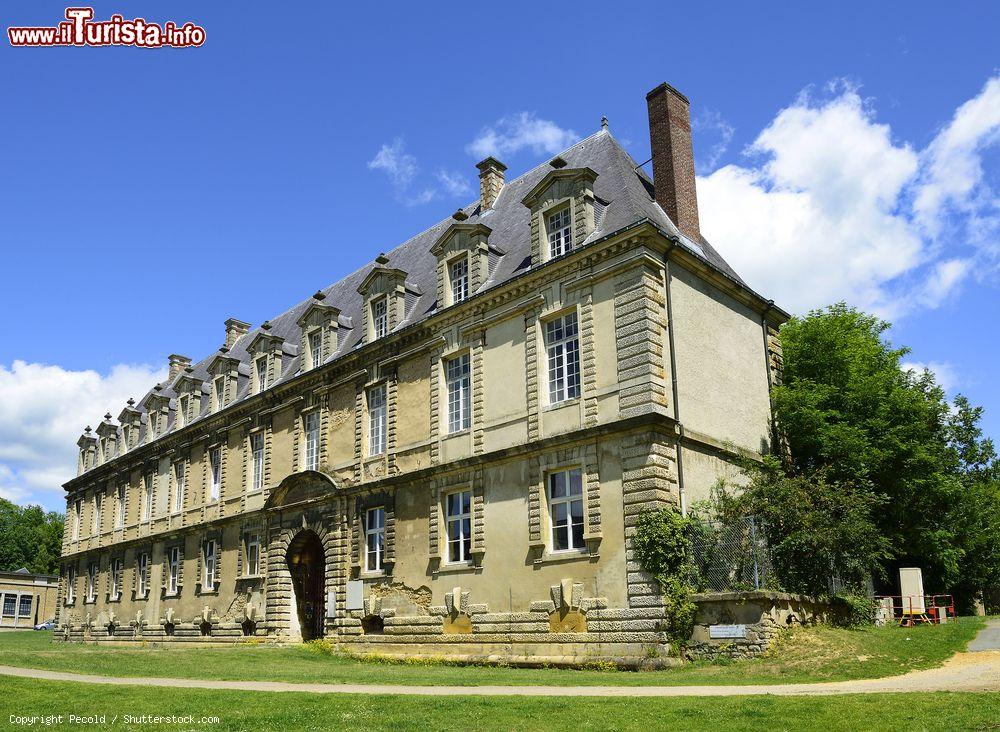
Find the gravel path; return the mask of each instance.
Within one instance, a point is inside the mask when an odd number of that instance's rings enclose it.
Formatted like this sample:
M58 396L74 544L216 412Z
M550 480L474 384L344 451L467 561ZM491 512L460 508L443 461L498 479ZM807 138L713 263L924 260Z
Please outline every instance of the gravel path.
M770 685L715 686L428 686L302 683L259 681L226 681L168 678L112 677L21 668L0 665L0 675L70 682L168 688L192 688L247 691L364 694L390 694L412 696L486 696L651 697L764 695L788 696L946 691L1000 691L1000 621L993 620L970 645L970 651L957 654L940 667L888 678L835 682Z

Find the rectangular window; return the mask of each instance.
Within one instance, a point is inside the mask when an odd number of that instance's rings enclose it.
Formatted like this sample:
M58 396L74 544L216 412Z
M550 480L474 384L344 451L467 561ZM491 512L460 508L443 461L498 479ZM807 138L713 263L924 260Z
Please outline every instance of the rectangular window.
M148 592L148 580L149 558L148 553L143 552L138 554L136 572L137 572L136 581L136 588L138 597L143 598L147 596Z
M125 523L125 508L126 486L123 484L118 486L116 500L116 528L123 528Z
M366 543L365 572L381 572L383 567L385 536L385 512L384 507L369 508L365 514L365 523L364 527Z
M446 526L448 553L448 562L453 563L469 562L471 555L471 509L472 495L471 491L462 491L446 495Z
M148 430L149 434L147 442L156 437L158 425L158 414L154 412L150 412L148 416Z
M577 315L573 312L545 323L545 338L547 354L549 389L549 403L554 404L580 396L580 368L579 341Z
M367 397L369 414L369 455L378 455L384 453L386 448L386 389L385 384L369 389Z
M3 595L3 615L13 617L15 613L17 596L17 595L9 593Z
M224 377L219 377L214 380L215 407L217 411L225 405L224 396L225 382Z
M450 273L452 300L453 303L457 303L467 299L469 293L468 286L468 259L464 257L450 264Z
M80 538L82 522L83 499L77 499L74 503L74 513L72 531L72 540L77 542Z
M550 257L557 257L570 251L572 247L571 218L569 206L547 216L547 228Z
M180 426L185 425L188 421L189 397L183 395L179 400L179 417L178 422Z
M260 570L260 542L259 535L255 532L248 532L245 536L245 557L244 574L248 576L255 576L259 574Z
M182 511L183 505L185 485L185 466L183 462L179 462L174 465L174 487L172 503L172 512L176 514Z
M100 493L95 493L94 498L94 510L92 520L92 535L99 535L101 528L101 514L103 499L103 495Z
M262 490L264 486L264 436L263 432L258 432L251 435L252 470L251 482L252 490L254 492Z
M152 514L153 496L154 476L150 473L143 476L143 496L142 517L144 521L150 520Z
M129 425L125 425L122 429L122 436L121 452L123 453L127 452L131 445L131 439L130 441L131 431Z
M371 303L371 310L374 339L383 338L388 332L388 322L387 297L381 297Z
M553 551L575 550L584 548L584 521L582 480L582 472L579 468L548 474L548 485L549 513L551 524L551 545Z
M66 575L67 580L66 593L66 604L71 605L75 603L76 579L76 571L75 567L68 567Z
M22 594L19 599L18 617L31 617L31 612L33 597L29 594Z
M204 544L202 590L210 590L214 589L216 573L216 540L207 540Z
M303 419L304 434L305 438L303 448L304 452L303 469L308 470L318 470L319 462L320 420L320 415L319 411L313 411L306 414Z
M212 502L219 500L221 489L221 448L213 448L209 451L210 473L210 480L209 501Z
M267 384L267 357L262 357L255 360L256 375L257 393L263 392L266 388Z
M446 361L446 381L448 397L448 430L450 434L471 428L471 390L470 367L470 354L464 354Z
M318 368L322 363L322 332L317 330L309 335L309 346L311 361L311 368Z
M86 598L88 602L95 602L97 589L98 565L93 563L88 566L87 587Z
M168 562L167 593L171 595L177 594L180 565L180 546L173 546L168 549Z
M113 558L109 567L110 577L110 599L115 600L120 599L121 593L122 576L123 568L123 560L120 558Z

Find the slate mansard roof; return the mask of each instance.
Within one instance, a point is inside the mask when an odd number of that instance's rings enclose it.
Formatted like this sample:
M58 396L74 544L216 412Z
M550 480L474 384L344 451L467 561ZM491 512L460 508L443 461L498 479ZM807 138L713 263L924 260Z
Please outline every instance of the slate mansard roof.
M697 243L683 235L655 201L652 180L605 128L559 154L570 168L590 168L598 174L594 184L596 228L579 247L641 222L647 220L744 290L748 287L703 236ZM504 184L492 209L481 211L479 199L463 208L468 224L482 223L490 227L491 264L489 276L479 292L515 278L531 267L529 211L521 200L553 168L546 162ZM456 219L449 217L388 252L385 267L405 271L407 292L405 316L395 330L408 327L437 311L437 259L430 251L436 241ZM325 304L341 309L338 348L326 362L333 361L365 343L363 300L357 288L378 264L369 264L322 290ZM300 372L298 319L314 300L309 298L270 320L268 333L284 340L282 372L267 388L286 382ZM186 376L203 380L202 393L208 396L212 378L207 369L219 351L191 364L191 372L183 372L171 382L155 386L135 406L143 415L146 399L154 393L170 399L171 424L156 439L173 430L176 382ZM250 355L246 349L261 331L260 326L241 336L225 355L239 360L238 394L227 407L250 396ZM201 417L208 415L211 399L202 399ZM139 444L145 443L146 421L143 417Z

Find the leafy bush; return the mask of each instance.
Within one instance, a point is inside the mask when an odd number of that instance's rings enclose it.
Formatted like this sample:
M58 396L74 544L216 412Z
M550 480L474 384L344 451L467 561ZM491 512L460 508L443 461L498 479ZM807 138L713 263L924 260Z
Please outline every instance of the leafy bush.
M687 536L691 522L672 509L643 512L638 519L633 544L635 556L646 571L657 581L664 598L668 637L677 645L683 645L690 637L698 607L688 598L692 591L688 581L691 571L691 543Z
M834 615L833 624L844 627L872 626L875 621L878 604L874 599L861 595L850 593L843 593L833 597L833 609L838 612Z

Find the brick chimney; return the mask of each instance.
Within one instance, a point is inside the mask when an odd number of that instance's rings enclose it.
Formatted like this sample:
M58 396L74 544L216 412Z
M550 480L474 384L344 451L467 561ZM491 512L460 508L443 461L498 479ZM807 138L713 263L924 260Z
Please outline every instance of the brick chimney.
M187 367L191 365L191 359L185 356L173 354L168 357L168 383L172 383L177 376Z
M234 318L230 318L225 321L226 334L225 345L226 349L231 349L237 340L243 335L249 332L250 324Z
M481 204L481 210L485 211L492 208L504 184L504 171L508 168L502 163L491 156L477 164L480 174Z
M700 240L700 232L696 193L695 172L690 120L689 99L668 84L663 83L648 93L647 98L654 184L656 201L684 235L696 242Z

